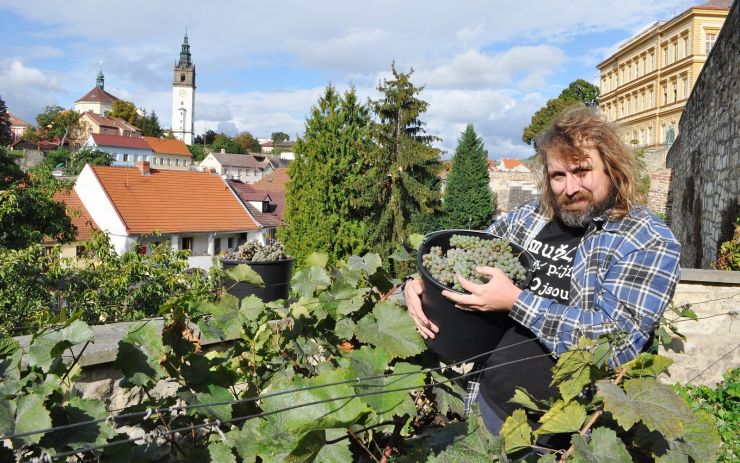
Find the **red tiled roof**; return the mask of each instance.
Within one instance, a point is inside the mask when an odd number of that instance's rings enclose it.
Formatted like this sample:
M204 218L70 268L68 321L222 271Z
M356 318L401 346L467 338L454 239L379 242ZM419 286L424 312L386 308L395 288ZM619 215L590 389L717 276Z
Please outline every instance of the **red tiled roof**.
M523 163L520 160L516 159L503 159L502 162L503 163L505 168L510 169L516 168L517 167Z
M54 195L54 199L59 202L64 202L66 206L66 212L72 223L77 228L76 241L86 241L92 238L94 232L98 231L99 227L97 226L74 189L67 191L59 191Z
M691 7L694 9L707 9L728 10L731 8L733 1L731 0L710 0L701 4Z
M91 111L87 111L82 113L82 117L87 117L91 119L95 123L100 126L103 126L116 128L131 132L140 132L140 129L133 125L118 117L100 115Z
M270 192L263 190L257 190L253 188L254 185L246 184L238 180L227 180L227 182L232 188L252 214L257 222L264 226L278 226L282 224L282 214L285 203L285 196L283 192L274 191ZM270 211L266 212L258 211L255 207L250 204L250 201L264 201L267 196L269 196L270 204Z
M149 145L154 153L162 154L177 155L192 157L192 155L183 141L176 139L165 139L145 136L144 139Z
M132 148L150 150L151 148L143 138L139 137L128 137L116 135L102 134L90 134L97 146L106 146L126 148Z
M8 112L7 114L8 114L10 120L11 126L18 126L31 127L31 125L23 120Z
M75 102L97 102L111 104L115 101L119 100L118 98L99 87L95 85L95 87L82 97Z
M267 175L266 175L252 185L253 188L259 190L266 190L270 191L277 190L285 191L286 185L290 180L287 167L279 167Z
M257 230L257 226L249 216L240 202L221 178L208 173L151 169L148 176L143 176L137 168L90 166L109 197L130 234L150 233L156 230L165 233Z

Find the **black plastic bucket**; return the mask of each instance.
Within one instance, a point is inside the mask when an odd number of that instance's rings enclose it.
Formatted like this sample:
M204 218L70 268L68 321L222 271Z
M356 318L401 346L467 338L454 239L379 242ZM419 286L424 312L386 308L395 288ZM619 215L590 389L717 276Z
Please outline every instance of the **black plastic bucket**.
M293 263L294 259L288 259L273 261L262 261L258 262L224 259L220 259L224 269L227 270L241 264L246 264L261 276L266 286L260 287L244 282L236 282L228 279L224 281L228 293L240 299L250 295L255 295L264 302L271 302L280 299L288 299L290 291L290 285Z
M449 240L452 235L475 236L484 239L498 239L498 237L482 231L466 230L443 230L427 235L422 242L417 253L417 265L422 278L423 292L421 298L423 308L426 315L439 329L434 339L427 339L426 343L429 348L447 360L462 361L496 348L505 330L514 323L506 312L474 312L457 309L452 301L442 296L442 291L460 292L446 287L434 279L422 264L422 256L428 253L431 247L439 245L445 253L450 247ZM518 255L520 263L527 271L526 280L519 285L520 289L528 286L533 274L532 266L534 260L531 254L510 243L513 254ZM486 358L475 359L481 361Z

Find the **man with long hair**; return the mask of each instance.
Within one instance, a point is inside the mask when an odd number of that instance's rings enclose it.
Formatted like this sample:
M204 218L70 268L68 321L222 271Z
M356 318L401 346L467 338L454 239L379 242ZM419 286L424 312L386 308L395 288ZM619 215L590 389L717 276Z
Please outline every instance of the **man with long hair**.
M535 258L534 275L528 287L520 290L499 268L479 267L477 271L492 278L486 284L477 284L458 276L462 286L469 294L442 292L461 309L477 311L507 311L514 322L506 331L498 347L485 362L482 373L479 402L486 425L492 433L498 434L504 419L516 408L510 402L516 387L523 387L537 399L547 399L554 392L549 386L555 357L575 345L581 337L595 339L603 335L612 335L608 363L616 366L633 359L650 344L649 340L674 293L679 276L680 245L665 224L643 206L644 198L638 187L638 164L634 153L620 139L616 128L592 109L579 105L564 110L537 142L537 160L541 168L541 198L509 212L486 230L490 233L502 237L530 252ZM410 315L424 338L434 338L440 329L425 316L420 299L423 289L419 279L406 284L404 294ZM499 349L516 344L515 348ZM550 442L556 446L568 444Z

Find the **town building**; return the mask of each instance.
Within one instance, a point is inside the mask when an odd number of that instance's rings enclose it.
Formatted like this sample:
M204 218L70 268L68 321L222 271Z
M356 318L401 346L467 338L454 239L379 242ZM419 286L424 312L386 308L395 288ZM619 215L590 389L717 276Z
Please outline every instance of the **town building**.
M91 239L95 233L100 230L94 221L78 195L74 189L69 189L71 190L58 192L53 196L56 201L65 203L67 216L69 217L72 224L76 229L76 234L75 238L72 242L61 244L60 254L62 258L80 258L85 256L87 250L85 242ZM57 244L56 242L48 241L44 241L45 245Z
M521 172L526 173L530 172L530 169L518 159L513 159L503 158L496 166L496 170L502 172Z
M111 154L113 157L113 166L127 166L132 167L136 162L143 161L151 162L153 154L152 148L143 137L128 137L117 135L91 133L82 147L87 147Z
M187 34L186 32L181 49L179 59L176 63L173 74L172 107L172 112L171 129L174 136L178 139L189 145L193 143L194 133L194 117L195 87L195 67L193 63Z
M285 198L284 193L255 189L253 185L247 184L238 180L229 179L225 181L236 194L245 206L256 223L267 241L271 241L276 239L277 228L283 224L282 217L282 212ZM278 209L280 213L278 216Z
M193 170L194 166L192 160L192 155L183 141L176 139L170 139L151 137L143 137L152 150L151 167L164 170Z
M258 226L246 207L220 176L208 172L170 171L150 168L149 162L141 161L134 167L95 166L87 165L76 180L74 190L96 227L109 235L113 248L120 254L130 249L135 242L141 243L145 252L150 244L169 242L174 250L186 249L190 251L189 263L191 267L206 268L212 266L213 258L221 252L231 251L247 240L265 241L267 232Z
M79 123L70 138L71 142L74 146L80 146L85 143L91 134L115 135L125 137L142 137L142 131L133 125L128 123L121 118L98 114L92 111L86 111L80 115Z
M206 171L212 169L217 173L228 179L236 179L248 184L254 183L274 170L274 166L268 158L252 154L238 154L226 153L223 148L220 153L210 153L199 163L199 168Z
M80 113L84 113L89 111L101 115L106 115L112 111L113 102L119 100L118 98L104 90L104 77L101 66L98 73L95 87L75 102L75 110Z
M648 168L654 170L664 167L666 150L678 134L678 124L687 100L714 44L732 3L730 0L712 0L690 8L668 21L659 21L621 45L617 51L598 65L600 76L600 109L607 119L618 124L624 141L636 147L643 147L650 152L658 153L657 158Z
M32 129L32 125L14 115L8 112L8 114L11 126L10 128L11 130L12 138L14 141L20 139L26 131Z

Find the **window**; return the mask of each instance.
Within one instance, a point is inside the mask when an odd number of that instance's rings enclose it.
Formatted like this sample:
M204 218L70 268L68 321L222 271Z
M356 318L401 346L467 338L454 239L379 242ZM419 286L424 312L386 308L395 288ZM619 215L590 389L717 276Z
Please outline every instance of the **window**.
M688 36L687 36L683 38L684 54L684 56L689 56L691 53L690 42Z
M664 65L668 65L668 50L667 46L665 47L663 47L662 51L664 59Z
M673 94L673 102L677 101L678 97L678 87L677 82L675 82L672 84Z
M648 144L652 144L653 140L653 130L652 126L649 126L648 129Z
M123 162L128 162L128 157L129 157L127 153L124 153L123 156Z
M183 161L183 166L186 167L188 166L188 160L186 159L184 160Z
M167 158L167 165L170 166L171 164L171 160L172 162L171 158Z
M180 163L180 162L179 158L175 160L175 165L179 167Z
M652 88L649 92L648 104L648 108L652 108L654 104L654 97Z
M87 247L79 245L75 247L76 258L82 258L87 257L86 248Z
M656 66L656 59L655 54L651 52L650 55L650 69L651 71L655 70Z
M711 34L707 33L706 36L705 49L705 53L708 55L713 47L716 41L717 35L715 34Z
M153 157L152 161L153 165L156 165L157 163L157 158L155 157Z
M221 238L215 238L214 243L214 254L217 255L221 252Z
M685 77L683 79L683 90L682 94L683 98L688 98L689 94L688 83L688 79L689 78Z
M665 106L668 102L667 97L668 99L667 86L665 85L662 86L663 96L663 103Z
M185 74L183 72L180 76L180 82L184 82L186 78Z
M193 246L193 238L191 237L184 237L182 238L181 239L181 249L186 250L191 250L192 252Z
M229 249L233 249L234 247L234 239L233 237L229 237L228 240L228 247Z

